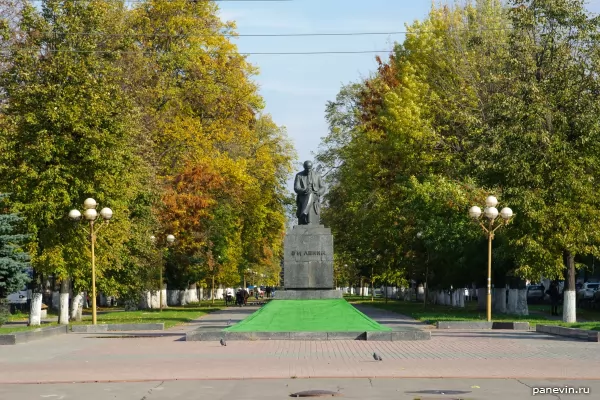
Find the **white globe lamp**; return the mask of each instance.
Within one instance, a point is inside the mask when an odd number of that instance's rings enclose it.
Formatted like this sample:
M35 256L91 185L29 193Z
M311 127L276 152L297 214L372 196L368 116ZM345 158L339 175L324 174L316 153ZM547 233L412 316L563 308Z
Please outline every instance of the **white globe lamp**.
M491 220L495 220L497 217L499 213L497 209L494 207L487 207L484 212L486 217Z
M482 212L481 208L477 206L474 206L469 209L469 216L473 219L477 219L481 216Z

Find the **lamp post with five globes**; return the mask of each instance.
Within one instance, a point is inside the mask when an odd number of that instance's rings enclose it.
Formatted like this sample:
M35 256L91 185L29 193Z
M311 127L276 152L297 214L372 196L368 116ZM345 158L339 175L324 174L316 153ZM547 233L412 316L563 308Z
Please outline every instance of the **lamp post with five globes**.
M95 223L98 219L98 212L96 211L97 203L93 198L89 198L84 201L84 210L83 215L90 225L89 235L90 233L91 247L92 277L92 319L93 325L97 325L96 298L95 269L95 244L97 232L102 228L100 227L107 225L112 217L113 213L110 208L103 208L99 214L105 224L96 227ZM75 221L79 221L82 216L81 211L74 209L68 213L69 218Z
M162 292L163 280L163 266L162 259L161 257L161 262L159 270L159 309L162 313L163 304L162 302L163 296L162 297L163 290ZM166 235L167 250L169 245L173 243L175 240L175 236L171 234ZM150 239L153 244L156 244L157 239L153 234L150 238Z
M486 197L486 207L483 212L483 213L488 220L488 227L482 221L481 223L480 218L482 214L482 210L478 207L474 206L469 209L469 216L473 219L479 222L488 239L488 261L487 294L487 321L491 323L491 274L492 252L492 241L494 238L495 231L501 227L507 225L513 214L512 210L507 207L503 208L499 213L496 207L498 204L498 200L493 196ZM495 223L499 214L502 218L501 222L494 227Z

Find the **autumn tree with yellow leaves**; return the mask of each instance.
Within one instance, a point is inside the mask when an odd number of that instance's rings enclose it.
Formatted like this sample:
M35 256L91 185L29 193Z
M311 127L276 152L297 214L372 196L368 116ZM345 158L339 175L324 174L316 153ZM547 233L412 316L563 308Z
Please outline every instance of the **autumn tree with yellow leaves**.
M89 256L83 232L75 231L64 216L91 195L114 210L115 217L98 243L98 286L107 295L132 296L157 285L149 272L160 262L161 254L150 242L151 234L174 233L178 239L171 252L166 275L172 289L183 289L185 284L199 283L216 273L217 284L238 285L248 267L264 271L265 283L276 282L284 230L285 183L294 153L283 129L263 113L264 103L252 79L257 71L227 38L235 33L235 24L219 20L214 1L150 0L126 5L124 1L91 0L87 2L43 0L38 9L25 0L3 0L2 6L12 11L0 16L0 29L2 36L0 134L0 192L11 192L11 207L23 215L32 238L28 245L38 280L51 274L72 282L78 290L90 290Z

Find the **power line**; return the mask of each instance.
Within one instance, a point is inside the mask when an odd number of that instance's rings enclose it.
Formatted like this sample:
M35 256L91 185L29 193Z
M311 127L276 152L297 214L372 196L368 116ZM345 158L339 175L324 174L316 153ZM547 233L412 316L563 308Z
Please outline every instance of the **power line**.
M429 33L464 32L472 32L476 33L490 31L504 31L511 30L511 28L466 28L462 29L445 29L405 31L355 32L320 32L298 33L253 34L221 33L193 34L195 33L183 34L155 33L149 34L139 33L115 33L93 32L59 32L69 36L96 36L119 37L157 37L176 38L199 37L226 37L230 38L245 37L302 37L335 36L372 36L410 34ZM241 0L244 1L252 1L250 0Z

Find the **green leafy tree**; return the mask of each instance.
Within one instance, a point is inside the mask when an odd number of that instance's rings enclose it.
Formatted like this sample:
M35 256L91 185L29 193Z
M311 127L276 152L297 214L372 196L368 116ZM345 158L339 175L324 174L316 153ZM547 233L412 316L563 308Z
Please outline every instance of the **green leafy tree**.
M598 190L600 127L597 117L600 111L600 81L598 77L600 20L586 10L582 0L550 0L530 2L510 1L512 30L507 43L511 56L502 60L502 90L489 100L487 111L490 120L477 147L479 173L483 182L503 187L504 198L513 204L518 214L513 231L512 242L518 246L517 258L520 274L537 280L541 274L553 278L560 277L567 265L567 282L565 289L564 319L569 322L575 321L575 255L598 254L600 206L597 194Z
M22 34L6 56L9 62L0 77L0 85L7 100L0 121L0 134L3 150L0 155L0 187L13 191L11 206L25 218L27 229L33 236L29 248L33 266L38 274L53 274L61 280L72 278L77 291L90 290L89 241L84 233L73 228L66 215L71 208L79 207L85 198L93 197L103 206L111 207L115 213L111 226L100 233L97 246L98 288L107 295L116 294L140 275L130 266L144 260L148 248L138 245L151 224L147 210L151 203L143 199L152 187L148 166L141 156L137 138L139 116L125 92L119 51L130 49L130 38L114 34L125 31L125 6L118 2L92 1L87 2L46 0L41 4L41 11L27 4L23 7L18 22ZM94 32L98 35L81 35L80 32Z

